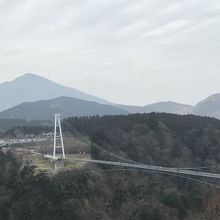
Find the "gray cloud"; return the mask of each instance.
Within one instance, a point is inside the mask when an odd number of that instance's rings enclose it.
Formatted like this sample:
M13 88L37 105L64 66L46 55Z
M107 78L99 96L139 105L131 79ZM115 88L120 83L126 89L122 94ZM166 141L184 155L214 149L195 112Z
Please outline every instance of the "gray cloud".
M22 0L18 1L12 0L1 0L0 5L0 58L1 82L12 79L26 72L33 72L81 90L119 103L136 104L145 104L162 100L171 100L193 104L208 95L216 92L220 92L219 79L220 62L218 60L220 56L220 2L215 0L184 0L180 1L170 0L70 0Z

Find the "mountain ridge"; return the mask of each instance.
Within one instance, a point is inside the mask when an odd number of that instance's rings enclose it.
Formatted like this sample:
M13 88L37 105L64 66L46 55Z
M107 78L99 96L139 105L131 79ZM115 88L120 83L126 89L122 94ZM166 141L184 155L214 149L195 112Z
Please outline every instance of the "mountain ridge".
M162 102L158 102L147 105L141 106L120 105L117 105L117 106L126 110L130 112L131 113L142 113L159 112L163 112L179 114L187 114L191 113L193 106L170 101L166 101Z
M220 119L220 93L216 93L208 97L207 98L200 102L194 107L193 112L194 114L204 116L214 117Z
M108 101L101 98L90 95L73 88L61 85L48 79L38 75L31 73L27 73L11 81L5 82L0 85L0 112L3 112L5 116L5 111L17 113L12 110L16 107L20 105L25 106L28 101L30 105L35 102L44 100L49 102L54 99L62 97L71 97L82 101L86 101L93 102L97 104L106 105L113 111L104 111L110 113L117 112L114 108L124 113L145 113L156 112L161 113L161 112L177 114L183 115L188 114L192 114L204 116L215 117L220 120L220 93L213 94L200 102L194 106L179 103L171 101L158 102L147 105L141 106L136 106L117 104ZM92 116L95 112L90 112ZM11 114L10 117L14 117ZM80 115L80 112L77 113ZM89 110L87 113L89 114Z
M83 116L106 115L110 115L125 114L129 113L124 110L110 105L99 104L99 103L82 100L71 97L59 97L54 99L48 100L41 100L33 102L25 102L0 113L0 119L22 119L30 121L33 120L46 120L53 119L53 115L56 113L60 113L64 117L72 117L76 116L78 117Z

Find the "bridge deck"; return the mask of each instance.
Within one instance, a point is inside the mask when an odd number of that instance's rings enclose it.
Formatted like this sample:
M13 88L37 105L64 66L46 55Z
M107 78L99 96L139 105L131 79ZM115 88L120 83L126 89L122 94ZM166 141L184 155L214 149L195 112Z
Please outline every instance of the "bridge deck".
M216 179L220 179L220 174L211 173L205 172L196 171L188 170L180 168L176 168L166 167L157 166L141 164L134 164L121 162L117 162L100 160L82 159L76 159L78 158L70 159L67 158L67 160L73 160L81 162L93 163L109 165L125 167L134 168L144 170L159 171L157 172L167 173L182 174L192 176L204 177Z

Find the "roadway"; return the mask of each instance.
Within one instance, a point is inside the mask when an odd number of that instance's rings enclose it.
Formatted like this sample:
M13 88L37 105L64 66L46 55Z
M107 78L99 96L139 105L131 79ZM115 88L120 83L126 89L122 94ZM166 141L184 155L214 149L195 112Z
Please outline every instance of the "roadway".
M190 176L205 177L207 178L220 179L220 174L211 173L205 172L196 171L188 170L180 168L163 167L159 166L148 165L142 164L136 164L120 162L107 161L101 160L82 159L73 158L75 159L66 158L68 159L66 160L73 160L81 162L90 163L102 164L109 165L124 167L151 171L155 171L163 173L169 173L178 174L178 175L182 174Z

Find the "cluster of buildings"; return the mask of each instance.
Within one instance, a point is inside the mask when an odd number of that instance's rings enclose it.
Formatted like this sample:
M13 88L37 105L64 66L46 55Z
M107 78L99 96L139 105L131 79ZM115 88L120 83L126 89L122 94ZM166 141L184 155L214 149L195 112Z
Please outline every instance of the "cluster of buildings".
M53 138L53 133L51 132L49 133L44 133L38 136L31 135L27 135L21 138L11 139L4 140L0 140L0 146L9 146L17 144L24 144L29 143L42 142L50 140L54 139Z

